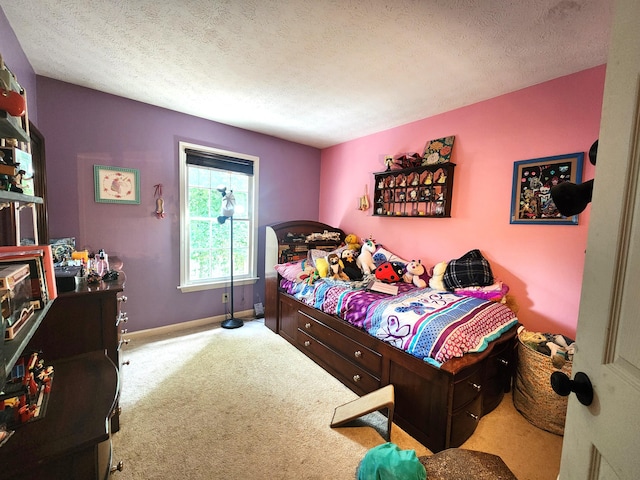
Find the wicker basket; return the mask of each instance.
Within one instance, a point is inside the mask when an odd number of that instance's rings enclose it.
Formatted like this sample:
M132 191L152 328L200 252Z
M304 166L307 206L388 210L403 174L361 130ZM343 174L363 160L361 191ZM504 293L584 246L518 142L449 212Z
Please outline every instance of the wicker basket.
M555 393L551 387L550 380L551 374L558 370L553 365L550 357L528 347L519 339L517 350L518 358L515 385L513 392L514 406L528 421L537 427L558 435L563 435L567 408L568 397L563 397ZM567 361L560 371L571 377L572 362Z

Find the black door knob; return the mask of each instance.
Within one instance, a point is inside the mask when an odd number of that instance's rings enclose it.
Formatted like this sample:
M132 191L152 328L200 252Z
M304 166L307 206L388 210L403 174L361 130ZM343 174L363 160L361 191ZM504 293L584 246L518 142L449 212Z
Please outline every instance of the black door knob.
M575 393L577 398L583 405L587 406L591 405L593 398L593 388L588 376L582 372L577 372L572 381L567 375L560 371L556 371L551 376L551 388L559 395L564 396L568 396L571 392Z

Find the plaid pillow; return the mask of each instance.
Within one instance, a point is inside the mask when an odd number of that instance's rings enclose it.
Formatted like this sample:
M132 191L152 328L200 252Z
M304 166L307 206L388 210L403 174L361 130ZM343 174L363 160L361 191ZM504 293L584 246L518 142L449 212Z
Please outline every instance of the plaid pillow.
M458 259L451 260L448 264L443 279L443 281L448 290L452 290L456 288L462 288L470 286L485 286L494 284L494 279L489 262L484 258L478 248L468 252Z

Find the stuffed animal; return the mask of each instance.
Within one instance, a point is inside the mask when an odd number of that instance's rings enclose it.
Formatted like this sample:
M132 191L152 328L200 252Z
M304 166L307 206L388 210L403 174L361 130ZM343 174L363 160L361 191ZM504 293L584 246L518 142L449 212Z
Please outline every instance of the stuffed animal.
M360 269L357 265L354 251L347 248L343 250L341 254L341 258L343 265L343 271L352 281L361 280L363 277L362 271Z
M318 271L311 265L305 263L303 270L299 272L296 276L296 283L306 283L310 285L315 281L314 275Z
M420 260L417 261L413 260L406 264L405 271L403 278L406 283L412 283L419 288L426 288L427 284L420 276L425 273L425 269Z
M348 275L344 272L341 264L340 257L334 253L330 253L327 257L327 261L329 265L329 277L335 280L340 280L349 281L350 279Z
M355 251L360 251L361 246L356 235L354 234L348 234L345 238L345 245L346 243L348 249Z
M404 264L400 262L395 262L387 261L377 267L374 272L376 279L386 283L392 283L400 281L402 277L404 269Z
M356 263L357 263L358 267L362 270L364 274L369 274L375 271L376 267L375 263L373 259L373 255L376 250L376 245L372 239L367 239L364 243L361 248L360 254L358 255Z
M433 267L433 273L429 281L430 288L437 290L444 291L448 291L444 283L444 276L448 263L449 262L440 262Z

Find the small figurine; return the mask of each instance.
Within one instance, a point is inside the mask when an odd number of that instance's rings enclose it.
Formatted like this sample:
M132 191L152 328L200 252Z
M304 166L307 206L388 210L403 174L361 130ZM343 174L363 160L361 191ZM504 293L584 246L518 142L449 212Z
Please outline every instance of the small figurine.
M390 171L392 166L394 162L393 156L386 155L385 158L386 171Z
M17 173L16 175L11 178L11 183L9 186L9 191L11 191L19 193L23 193L25 188L21 181L27 180L32 177L26 178L26 171L21 169Z

